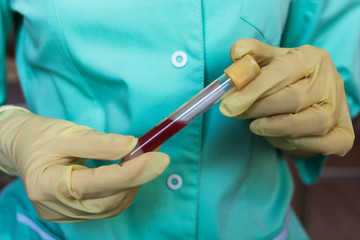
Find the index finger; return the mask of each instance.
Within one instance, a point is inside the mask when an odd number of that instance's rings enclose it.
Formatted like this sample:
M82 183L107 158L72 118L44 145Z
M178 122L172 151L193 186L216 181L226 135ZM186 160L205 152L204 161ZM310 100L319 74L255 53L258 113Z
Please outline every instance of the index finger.
M230 50L230 56L233 62L247 54L251 55L261 67L266 65L271 62L274 58L286 55L289 49L276 47L263 43L258 40L249 38L244 38L236 41L232 46Z
M247 110L256 100L274 93L297 81L305 77L310 73L303 61L302 56L297 50L289 51L289 54L275 58L267 65L261 68L261 73L256 78L241 89L233 92L223 99L220 105L220 111L226 116L234 117L239 115Z

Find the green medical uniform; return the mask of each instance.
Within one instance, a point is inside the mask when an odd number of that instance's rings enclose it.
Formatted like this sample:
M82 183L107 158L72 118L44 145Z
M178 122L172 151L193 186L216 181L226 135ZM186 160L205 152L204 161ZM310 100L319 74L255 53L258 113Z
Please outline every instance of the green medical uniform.
M78 0L0 0L1 4L1 54L0 103L5 99L4 54L7 37L13 21L16 27L16 53L18 72L30 111L43 116L65 119L105 132L133 135L139 137L222 73L231 62L229 52L231 46L238 38L255 38L270 45L292 47L311 44L328 50L345 81L350 111L353 116L358 113L360 105L359 43L360 5L358 0L331 1L319 0L234 0L224 1L210 0L132 1L110 0L94 1ZM291 176L281 153L273 148L261 137L253 135L249 130L249 121L223 117L216 106L164 144L161 150L171 156L171 164L160 177L142 186L133 204L117 217L80 223L57 224L44 221L39 218L27 197L19 179L5 189L0 196L0 239L261 239L308 239L289 206L293 191ZM324 158L320 157L309 160L295 160L303 180L309 184L318 177ZM94 167L101 163L89 159L88 165Z

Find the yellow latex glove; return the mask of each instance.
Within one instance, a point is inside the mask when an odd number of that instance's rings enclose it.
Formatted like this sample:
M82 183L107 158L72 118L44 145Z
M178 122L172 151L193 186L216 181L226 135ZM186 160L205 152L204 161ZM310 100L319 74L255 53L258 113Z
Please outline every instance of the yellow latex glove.
M220 106L220 110L224 115L244 119L256 118L250 125L250 129L254 134L265 136L270 144L280 149L293 151L298 150L306 151L328 155L344 155L351 149L354 139L354 134L351 120L348 109L343 81L336 69L329 54L325 50L308 45L297 48L285 48L273 47L253 39L240 39L231 48L230 55L233 61L237 60L246 54L252 55L261 67L261 74L241 90L234 92L223 100Z
M0 107L0 167L7 173L20 176L23 182L28 195L40 217L46 220L57 222L71 222L105 218L118 215L131 204L141 185L157 177L165 170L169 163L169 158L166 154L155 152L146 153L121 165L115 164L90 169L81 164L86 161L83 159L116 160L122 158L134 148L137 142L136 137L102 133L85 126L81 126L67 121L43 117L35 115L22 108L10 106Z

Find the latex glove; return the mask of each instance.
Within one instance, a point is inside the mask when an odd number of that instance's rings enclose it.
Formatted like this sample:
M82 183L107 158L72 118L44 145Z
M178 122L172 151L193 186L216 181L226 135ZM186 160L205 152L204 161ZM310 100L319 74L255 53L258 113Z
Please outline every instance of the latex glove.
M248 53L254 57L261 67L261 74L241 90L234 92L223 100L220 106L220 110L224 115L244 119L256 118L250 125L250 130L257 135L265 136L272 146L285 150L301 150L328 155L344 155L351 149L354 139L354 134L351 120L348 109L343 81L336 69L328 52L322 49L307 45L292 49L273 47L253 39L240 39L231 48L230 55L233 62Z
M113 160L119 159L131 151L137 143L137 139L131 136L126 136L102 133L85 126L81 126L67 121L43 117L35 115L22 108L5 106L0 108L0 165L2 169L11 174L17 174L21 177L28 195L40 217L46 220L57 222L71 222L111 217L119 214L131 204L141 185L157 177L165 170L169 163L169 158L166 154L154 152L146 153L122 165L116 164L108 165L90 169L81 164L86 159Z

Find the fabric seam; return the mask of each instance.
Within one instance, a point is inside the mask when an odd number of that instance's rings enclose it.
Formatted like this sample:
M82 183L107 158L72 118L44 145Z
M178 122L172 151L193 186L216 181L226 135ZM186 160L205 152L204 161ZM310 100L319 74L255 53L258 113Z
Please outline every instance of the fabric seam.
M261 31L254 25L245 19L246 18L240 17L242 20L256 30L266 42L267 44L272 45L270 41L266 38L262 31Z
M199 142L198 147L199 158L198 162L197 187L197 195L196 208L195 213L196 211L195 222L195 239L199 239L199 207L200 185L200 180L201 168L202 154L203 134L204 118L202 114L200 124L201 124L200 129L200 133L198 139ZM198 23L199 25L201 38L200 41L202 43L202 47L200 53L202 69L201 74L202 84L204 87L205 81L204 77L205 65L205 45L204 47L205 41L204 32L203 15L203 11L202 0L198 1L196 1L198 14L197 13L198 19Z
M62 55L70 69L73 69L76 74L82 81L87 87L94 103L96 107L96 111L93 115L92 113L91 119L89 125L93 125L100 111L99 106L99 104L95 96L95 95L88 84L80 73L79 69L77 68L69 54L68 48L66 46L65 40L63 36L62 26L60 22L59 12L58 11L59 9L57 4L57 0L56 0L52 3L54 3L55 19L57 27L56 31L59 36L60 40L56 38L55 38L60 46L59 47L59 52L63 54Z

